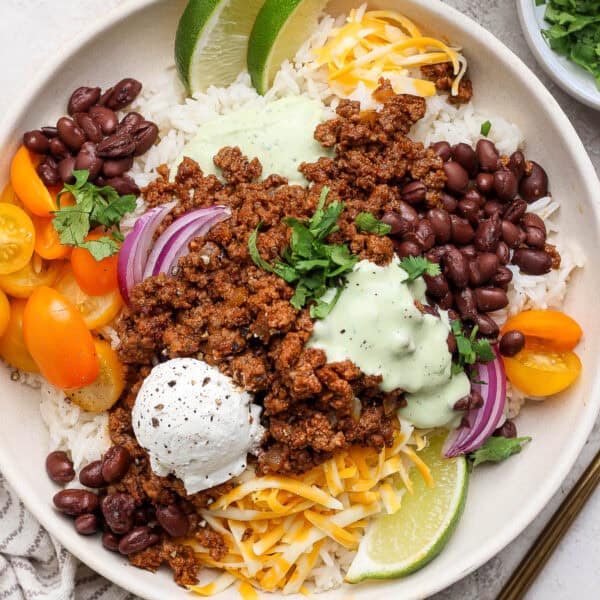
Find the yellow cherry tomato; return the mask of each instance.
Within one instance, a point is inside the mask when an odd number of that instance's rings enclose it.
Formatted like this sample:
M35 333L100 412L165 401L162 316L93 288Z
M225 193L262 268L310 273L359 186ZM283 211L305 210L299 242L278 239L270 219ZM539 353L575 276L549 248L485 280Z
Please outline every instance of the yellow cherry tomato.
M66 392L67 397L74 403L84 410L92 412L103 412L111 408L118 400L125 386L124 370L114 349L105 341L95 340L95 347L99 363L99 373L97 378L92 384L79 389Z
M0 339L0 356L13 367L28 372L35 373L39 373L39 368L26 347L23 334L23 315L26 304L26 300L12 300L10 303L10 315L7 327L4 333Z
M9 182L4 188L0 196L0 202L5 203L12 204L21 208L23 208L23 205L18 198L13 188L11 183Z
M572 350L578 343L583 333L581 328L576 321L562 312L554 310L528 310L517 314L509 319L502 328L502 333L513 330L521 332L526 338L526 343L544 346L553 350L562 351Z
M99 364L93 338L76 307L59 292L46 286L41 286L36 289L27 301L23 315L23 335L26 346L39 368L43 376L52 384L64 390L78 389L94 382L99 374Z
M22 209L14 205L6 203L0 203L0 274L12 273L24 267L30 260L34 250L35 236L32 220Z
M81 314L88 329L97 329L106 325L115 319L122 307L123 303L119 292L115 290L107 294L99 296L93 296L85 293L78 284L71 269L67 268L53 287L71 301L77 308Z
M52 216L52 212L57 210L56 195L56 190L49 190L43 183L36 170L40 157L32 153L22 145L15 155L11 164L11 168L10 173L12 186L17 196L27 209L32 213L36 215L48 218Z
M67 258L71 253L72 249L70 246L62 245L58 233L54 227L52 218L46 218L33 216L32 220L35 230L35 252L43 258L47 260L53 260Z
M64 267L64 262L54 261L43 261L39 256L35 255L21 270L5 275L0 275L0 288L12 297L21 298L28 298L39 286L51 286L57 281Z
M10 321L10 304L6 294L0 291L0 337L3 336L7 329Z
M530 396L544 397L559 393L571 385L579 376L582 368L581 361L575 353L570 351L562 352L554 351L544 348L525 348L513 357L503 357L506 375L510 382L526 394Z

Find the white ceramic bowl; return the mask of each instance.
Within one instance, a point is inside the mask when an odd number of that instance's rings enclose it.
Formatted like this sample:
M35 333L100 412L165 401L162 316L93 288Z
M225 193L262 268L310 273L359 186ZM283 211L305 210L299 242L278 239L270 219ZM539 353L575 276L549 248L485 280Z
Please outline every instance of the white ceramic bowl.
M372 7L400 9L425 27L462 45L470 61L476 103L519 124L527 136L527 156L542 163L550 175L552 192L563 201L561 224L564 236L578 239L593 265L574 276L566 308L581 324L587 334L579 349L585 370L578 383L560 398L527 406L518 422L519 430L534 437L523 453L497 467L479 468L472 479L465 514L456 533L443 553L424 569L404 579L344 588L324 595L326 599L384 600L392 597L404 600L424 597L446 587L490 559L526 527L550 499L574 463L594 423L600 403L600 357L599 314L595 305L600 284L600 271L594 265L600 237L600 186L590 161L571 124L553 98L524 64L494 37L471 20L437 0L373 0ZM84 38L72 44L41 73L0 127L0 185L8 179L9 162L23 132L54 121L63 112L69 92L79 85L106 85L128 75L148 83L172 61L174 31L185 0L134 0L99 21ZM187 592L175 586L166 570L155 575L129 567L125 559L103 550L98 539L77 536L70 521L54 511L50 501L57 488L43 472L48 438L39 415L37 393L10 380L8 369L0 369L0 469L43 525L74 554L97 571L135 594L151 600L184 599ZM225 600L239 597L233 588L222 596Z
M549 76L567 93L581 102L600 111L600 92L591 73L564 57L559 55L552 50L540 30L549 28L549 24L544 19L546 4L537 6L534 0L516 0L518 9L521 26L529 47L539 63Z

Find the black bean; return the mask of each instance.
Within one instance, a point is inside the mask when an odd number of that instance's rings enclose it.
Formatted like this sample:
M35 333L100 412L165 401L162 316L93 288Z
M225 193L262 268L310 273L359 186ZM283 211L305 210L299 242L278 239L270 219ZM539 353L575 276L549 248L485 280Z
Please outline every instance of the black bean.
M450 240L452 232L450 216L448 212L441 208L432 208L427 212L427 216L435 235L435 239L438 244L442 244L447 242Z
M409 224L411 230L417 227L418 221L418 214L416 210L406 202L401 201L399 204L398 215L403 219Z
M111 87L101 94L101 95L97 103L100 106L105 106L112 93L114 89L115 88Z
M500 437L513 438L517 436L517 429L513 421L507 419L502 426L494 431L492 435L496 437Z
M491 283L495 286L505 288L512 280L513 276L512 271L508 268L504 266L499 266L497 270L491 279Z
M484 196L480 192L473 188L468 190L462 198L466 200L471 200L475 202L480 208L485 204L486 200Z
M68 483L74 479L75 473L72 462L64 451L55 451L48 454L45 464L46 471L51 480L63 484Z
M129 468L131 460L130 454L126 448L120 445L114 445L104 455L102 459L102 475L105 481L109 483L114 483L123 478Z
M442 160L446 161L450 159L452 153L452 149L449 143L445 141L442 141L431 144L431 149L433 149L436 154L442 158Z
M502 265L506 265L509 261L510 257L510 250L508 246L504 241L500 241L496 249L496 254L499 260Z
M427 218L422 218L419 222L415 233L421 246L424 251L431 249L435 245L436 239L435 233L431 223Z
M75 528L78 533L82 535L91 535L95 534L98 530L98 517L94 514L86 513L78 516L75 520Z
M520 194L525 201L530 203L540 198L547 196L548 192L548 178L544 169L538 164L532 161L531 160L532 169L530 175L523 177L520 183L519 190Z
M508 298L506 293L503 289L494 287L480 287L475 290L475 295L479 311L484 312L488 312L498 310L508 305Z
M516 176L509 170L499 170L494 173L494 191L499 199L504 202L511 202L516 195L518 188L518 182Z
M414 181L404 186L401 190L401 194L402 200L412 205L420 203L424 201L426 197L427 189L426 185L420 181Z
M474 229L467 220L453 214L450 215L452 232L452 241L458 244L467 244L473 240L474 236Z
M485 283L491 279L497 271L499 264L498 257L493 253L489 253L485 252L478 255L477 258L477 263L479 271L481 275L481 282Z
M469 283L472 287L476 287L482 284L482 279L480 271L476 260L470 260L469 263Z
M408 256L421 256L421 248L419 244L412 241L403 241L401 242L395 242L394 245L396 252L400 258L404 258Z
M442 298L448 293L449 289L448 284L445 278L442 274L436 276L424 275L423 277L427 287L427 293L436 298Z
M157 508L156 513L156 518L160 526L172 537L182 537L187 534L189 526L189 520L186 514L175 504L173 504L166 506Z
M495 172L500 166L499 153L493 142L481 138L477 143L476 148L476 153L480 166L481 170L488 172Z
M511 222L507 220L502 220L502 238L507 245L511 248L516 248L520 246L525 240L525 232L518 226Z
M57 125L58 133L61 140L70 148L74 150L79 150L86 140L86 137L82 129L77 126L73 119L67 117L63 117L58 120Z
M121 196L129 194L139 195L140 190L136 183L130 176L126 175L121 176L108 179L105 180L105 184L114 188Z
M534 248L543 249L545 245L546 241L546 235L544 231L536 227L525 227L525 234L526 238L525 241L527 245Z
M476 175L478 167L478 160L475 152L470 145L463 143L459 143L452 147L452 159L460 164L468 173L472 177Z
M150 149L158 137L159 129L153 122L144 121L132 134L136 145L134 156L141 156Z
M59 184L61 180L58 171L57 167L47 160L46 160L37 166L36 170L43 183L48 187L55 186Z
M449 311L452 307L454 303L454 297L451 291L448 291L448 292L443 298L439 299L437 303L440 308L444 310L448 310Z
M442 192L440 195L440 202L443 208L450 213L454 212L456 210L458 202L456 198L455 198L449 194Z
M103 161L97 154L97 146L92 142L88 140L81 148L77 156L75 163L75 170L85 170L89 171L89 180L94 181L101 172Z
M537 228L541 230L546 234L546 227L544 222L541 217L534 213L524 213L521 220L521 224L525 227L532 227Z
M467 171L457 162L444 162L443 169L447 179L446 184L447 189L454 193L461 194L465 192L469 182L469 177Z
M468 260L458 249L452 249L447 251L442 259L444 266L444 273L448 279L452 281L457 288L463 288L467 286L469 277Z
M458 213L469 221L473 225L477 226L479 219L479 204L475 200L471 199L463 199L459 201L457 209Z
M62 160L70 155L69 151L65 145L60 138L57 137L50 140L49 145L50 151L53 156L58 160Z
M61 179L64 183L73 183L75 180L73 173L75 169L76 160L75 157L69 155L60 161L58 165L58 172Z
M525 336L519 331L511 330L504 333L500 339L499 348L500 352L503 356L512 357L522 350L525 345Z
M133 165L133 157L131 156L123 159L104 160L102 167L102 172L105 177L109 178L118 177L122 175L131 169Z
M93 488L98 488L105 487L107 483L102 475L102 461L97 460L92 462L82 469L79 474L79 480L82 485Z
M155 544L160 540L159 536L146 526L138 526L121 538L118 548L120 553L126 555L141 551Z
M518 248L515 252L512 259L512 263L518 266L522 272L532 275L541 275L549 272L552 267L552 260L549 254L543 250Z
M453 409L457 411L466 411L475 410L482 407L484 403L482 396L475 390L471 390L468 396L461 399L454 404Z
M472 244L468 244L459 248L459 249L464 256L469 260L475 259L477 256L477 251L473 245Z
M516 198L508 207L504 213L503 218L513 223L518 223L524 215L527 208L527 204L524 200L520 198Z
M89 140L97 144L103 139L104 135L100 126L88 113L76 113L73 118Z
M120 110L128 106L139 94L142 88L142 84L138 81L132 78L126 78L118 82L113 88L112 92L106 101L106 106L113 110Z
M500 216L504 211L504 205L494 200L490 200L485 203L483 211L486 216L490 217L496 215Z
M110 494L102 498L100 505L106 523L113 532L120 535L129 532L133 526L135 506L134 499L128 494L120 493Z
M431 262L439 263L442 257L448 249L444 246L435 246L428 251L425 255L427 259Z
M391 227L390 235L402 235L413 229L412 228L411 225L397 213L390 211L386 211L382 217L381 221L387 224Z
M131 136L127 134L115 134L108 137L98 144L97 149L98 155L103 158L116 159L124 158L133 154L135 150L135 142Z
M23 136L23 143L26 148L32 152L39 154L47 154L49 151L49 139L39 130L27 131Z
M105 531L102 536L102 543L105 548L111 551L116 552L118 551L119 541L120 543L120 538L110 531Z
M103 106L94 106L89 110L89 114L101 128L103 133L106 135L111 135L116 131L118 124L118 118L115 112Z
M479 333L486 336L494 337L498 335L499 329L498 325L492 318L487 315L478 313L473 319L473 320L478 327Z
M487 195L492 191L494 179L492 173L480 173L476 176L475 183L477 188L482 194Z
M522 178L525 171L525 158L523 154L520 150L516 150L510 157L508 167L514 174L519 183Z
M58 131L56 127L47 126L45 127L41 127L42 132L48 139L52 139L57 137L58 135Z
M68 102L68 112L71 116L76 113L85 113L100 99L101 91L100 87L78 87L72 94Z
M477 313L476 300L475 294L471 288L466 287L455 294L455 304L462 318L467 319L473 319Z
M135 130L146 121L140 113L134 112L128 112L123 118L120 122L117 128L117 132L132 135Z
M475 247L482 252L491 252L495 251L501 236L502 230L500 217L494 216L481 222L476 230L474 240Z
M58 510L67 515L76 516L86 513L94 512L98 506L98 499L97 495L90 491L78 489L68 489L58 492L53 498L54 504Z
M456 338L453 333L449 333L446 341L448 350L450 354L454 354L457 350L457 345Z

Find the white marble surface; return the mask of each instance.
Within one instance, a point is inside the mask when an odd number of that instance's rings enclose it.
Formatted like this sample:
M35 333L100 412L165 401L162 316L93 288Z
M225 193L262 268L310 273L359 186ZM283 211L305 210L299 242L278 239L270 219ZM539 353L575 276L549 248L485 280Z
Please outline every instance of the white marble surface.
M45 60L100 12L104 12L128 0L0 0L0 116L25 83L43 65ZM596 492L527 596L527 600L573 600L591 600L600 597L600 568L597 563L600 552L600 492ZM446 0L452 5L471 16L493 32L531 66L542 79L563 107L579 132L598 172L600 172L600 114L572 100L554 85L537 67L520 31L514 3L510 0ZM435 600L492 600L567 492L600 447L600 426L598 423L575 468L557 495L534 523L515 541L496 557L476 572L435 597Z

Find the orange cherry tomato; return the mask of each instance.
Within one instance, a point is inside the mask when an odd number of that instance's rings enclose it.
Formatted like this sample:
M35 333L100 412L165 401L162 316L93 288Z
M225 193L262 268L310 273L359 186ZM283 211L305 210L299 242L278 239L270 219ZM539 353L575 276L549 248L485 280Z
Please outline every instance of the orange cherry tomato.
M512 330L520 331L526 338L527 345L543 346L556 351L568 351L573 349L578 343L583 333L581 328L576 321L562 312L554 310L530 310L519 313L508 320L502 328L502 333Z
M36 168L40 158L32 153L22 145L15 155L11 164L10 175L11 173L11 183L15 193L20 200L31 213L43 217L50 217L52 212L57 210L56 196L46 187L37 173Z
M117 275L118 255L116 254L100 261L96 260L86 248L74 248L71 257L71 265L77 282L83 291L90 295L102 295L107 294L117 289ZM106 233L93 233L86 236L86 241L95 240L108 235Z
M93 383L80 389L69 391L66 394L69 399L84 410L92 412L103 412L111 408L118 400L125 386L124 370L116 352L107 341L95 340L95 347L100 367L99 375Z
M10 304L6 294L0 291L0 337L3 336L7 329L10 321Z
M582 367L580 359L574 352L569 351L563 352L553 351L546 349L532 349L527 347L513 357L503 357L506 375L510 382L526 394L530 396L545 397L561 392L571 385L579 377Z
M29 216L20 208L12 204L0 203L0 274L12 273L24 267L30 260L34 250L35 234L33 224Z
M26 304L26 300L12 300L10 303L10 315L7 327L3 335L0 339L0 356L13 367L28 372L35 373L39 373L39 368L26 347L23 335L23 315Z
M32 216L32 220L35 228L35 252L45 259L50 260L63 259L70 255L72 247L60 244L59 235L53 225L53 218L47 218Z
M21 269L15 272L4 275L0 275L0 289L13 297L20 298L28 298L39 287L44 285L51 286L56 282L62 272L64 263L60 261L44 261L38 256L34 254L31 260Z
M80 312L88 329L97 329L106 325L115 319L122 307L123 303L118 289L101 296L94 296L87 294L81 289L76 280L71 269L67 268L53 287L62 294L75 305Z
M21 208L23 208L23 204L21 202L18 198L10 182L6 184L0 196L0 202L5 203L12 204Z
M81 315L75 306L57 291L46 286L41 286L35 290L27 302L23 316L23 332L25 343L42 374L50 383L64 390L81 388L94 382L99 374L99 363L92 335L86 327Z

